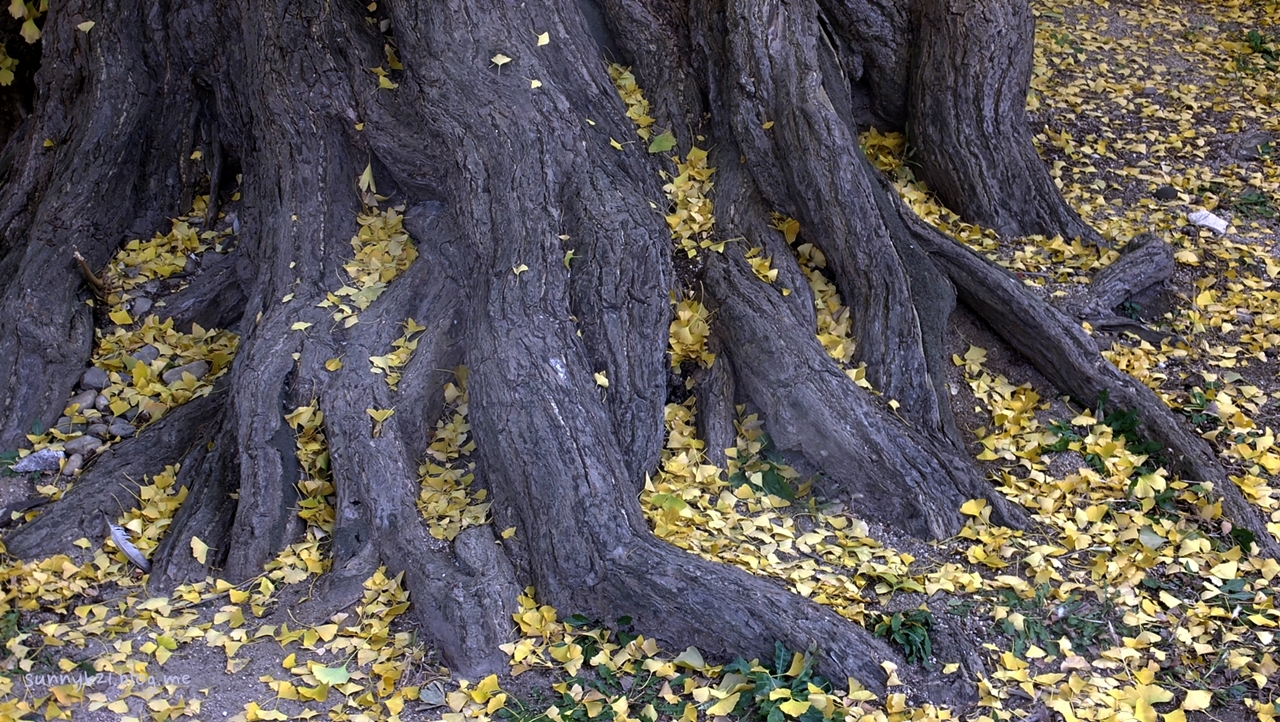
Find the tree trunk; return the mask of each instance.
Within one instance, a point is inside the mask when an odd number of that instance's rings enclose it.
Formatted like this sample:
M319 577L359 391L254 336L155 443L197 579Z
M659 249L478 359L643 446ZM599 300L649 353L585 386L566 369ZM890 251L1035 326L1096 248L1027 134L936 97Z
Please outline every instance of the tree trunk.
M234 363L212 395L175 411L98 459L64 501L6 538L15 554L47 555L82 535L61 533L113 498L117 471L180 461L190 495L153 560L153 580L169 586L216 570L231 578L249 578L301 532L295 486L301 472L286 414L316 399L323 414L336 498L330 571L321 603L342 606L357 581L380 562L405 575L423 630L464 676L500 671L518 589L532 583L546 604L608 620L626 614L661 641L723 656L818 644L825 674L884 688L879 662L897 655L861 628L746 571L700 560L654 538L636 496L662 451L664 405L685 388L672 380L667 352L672 292L698 291L712 308L719 358L698 384L710 414L704 434L725 446L735 402L759 409L778 448L825 473L822 494L847 500L852 511L927 539L955 533L965 499L987 498L1003 524L1024 525L1026 514L988 486L966 457L941 380L945 322L958 299L986 319L1063 390L1082 397L1110 388L1112 401L1141 409L1148 432L1226 494L1233 488L1200 442L1146 389L1108 365L1079 328L997 268L915 219L859 152L858 133L869 123L911 128L926 158L971 158L970 166L924 162L938 191L953 183L956 208L1005 232L1089 234L1047 181L1022 122L1031 25L1020 1L996 3L1018 20L968 10L956 25L945 2L714 0L581 0L406 2L303 4L273 0L163 5L78 1L49 11L33 118L5 146L14 163L0 177L0 357L14 360L0 376L0 447L16 448L35 422L50 426L87 363L93 340L89 290L71 262L73 245L98 269L125 238L149 234L196 192L211 191L211 209L231 198L217 179L242 169L235 247L164 308L181 324L215 322L241 335ZM653 210L669 161L632 142L636 135L605 69L604 47L634 66L651 99L656 132L670 128L682 153L694 144L715 149L717 239L766 248L783 280L771 286L754 277L739 245L674 259L664 209ZM499 524L468 529L448 543L430 536L417 509L418 467L444 408L439 390L457 364L466 364L479 487L489 490ZM356 183L368 167L385 206L399 204L419 256L349 327L320 305L343 284L357 217L374 193ZM815 342L812 299L794 258L768 225L772 210L797 217L853 312L856 356L882 397L855 386ZM409 317L426 326L395 392L365 362L388 351ZM198 180L189 160L199 137L214 156L210 181ZM996 50L990 63L959 63L974 43ZM205 565L190 558L192 535L214 547ZM994 123L1007 131L996 144L975 130ZM1239 519L1269 537L1245 504ZM516 526L516 538L498 541L493 527ZM1017 216L1003 198L1038 211ZM86 16L98 22L89 34L74 27ZM404 69L387 61L391 42Z
M1010 237L1040 234L1102 244L1101 236L1087 226L1062 198L1032 144L1025 107L1033 63L1034 19L1027 0L920 0L915 4L919 35L914 47L907 128L921 180L964 219Z

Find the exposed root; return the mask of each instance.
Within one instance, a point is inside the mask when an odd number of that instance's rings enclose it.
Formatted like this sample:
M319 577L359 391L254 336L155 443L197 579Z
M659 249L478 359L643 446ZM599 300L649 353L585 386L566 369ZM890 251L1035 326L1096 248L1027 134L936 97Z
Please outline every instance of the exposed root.
M824 472L826 492L848 494L854 510L924 538L945 538L960 528L959 506L972 497L989 499L1004 524L1022 527L1026 516L979 478L955 447L898 419L876 404L833 364L811 333L800 329L783 308L780 294L759 288L759 282L729 250L724 257L708 261L707 289L721 301L719 322L742 390L765 412L774 441L780 448L800 451L810 463Z
M915 219L909 223L918 242L955 284L960 299L1061 391L1089 405L1107 393L1109 408L1137 410L1141 433L1162 446L1172 468L1185 479L1212 482L1216 492L1222 496L1224 514L1252 531L1262 554L1280 559L1280 544L1267 532L1266 519L1232 482L1207 443L1185 421L1174 414L1150 389L1121 371L1099 354L1095 343L1079 324L1037 297L1026 292L1018 281L1000 268Z
M914 4L920 36L915 40L907 130L915 147L920 177L948 205L966 219L1010 237L1038 234L1063 236L1103 245L1104 241L1062 198L1035 149L1025 117L1026 91L1031 77L1034 18L1030 6L1022 0L927 0Z
M204 422L216 416L216 411L226 394L216 391L207 397L196 399L175 409L150 428L147 433L115 444L89 467L59 502L44 510L39 516L9 533L3 540L9 553L20 558L33 558L72 552L74 540L82 537L97 537L101 528L98 515L101 510L113 518L135 507L138 484L144 475L154 474L166 466L181 462L190 450L207 442L213 429Z

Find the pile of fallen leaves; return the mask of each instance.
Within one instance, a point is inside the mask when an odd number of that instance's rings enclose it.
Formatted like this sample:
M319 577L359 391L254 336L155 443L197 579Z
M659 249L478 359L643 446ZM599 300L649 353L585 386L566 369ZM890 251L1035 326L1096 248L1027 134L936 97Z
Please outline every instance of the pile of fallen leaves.
M349 279L337 290L327 294L325 299L316 305L323 308L333 308L332 319L348 328L359 322L358 313L367 309L381 296L391 282L408 268L418 256L416 248L403 225L403 206L380 208L371 206L356 216L359 228L351 240L353 258L342 266ZM371 176L366 170L366 177L361 178L362 187L368 190L371 186Z
M490 503L486 501L487 489L472 489L475 464L469 457L476 447L474 440L470 438L470 425L467 419L466 367L455 369L457 384L447 383L444 388L445 414L437 423L427 450L427 457L419 467L421 485L417 505L433 537L451 541L462 529L487 523Z
M147 240L129 240L102 271L101 280L106 291L103 315L112 324L95 330L95 344L90 364L105 373L107 382L90 404L74 400L85 392L74 393L58 424L49 430L28 435L34 452L45 448L60 449L67 442L85 435L91 426L98 425L110 430L115 419L128 420L126 435L153 422L177 406L210 393L216 380L227 371L239 344L238 335L225 330L205 329L194 323L187 332L174 328L174 322L152 313L136 319L130 312L144 297L140 290L184 273L190 261L207 252L224 252L222 244L232 230L199 232L194 225L204 219L206 197L197 197L191 214L174 219L170 231ZM98 454L122 437L118 433L100 431ZM65 490L54 485L43 485L39 491L58 499ZM145 296L146 308L154 307L149 296ZM155 308L164 306L163 299L154 302Z
M397 390L402 368L406 365L417 347L419 337L426 329L411 318L403 323L404 332L399 338L392 342L392 351L384 355L370 357L371 373L384 374L387 385L393 391Z

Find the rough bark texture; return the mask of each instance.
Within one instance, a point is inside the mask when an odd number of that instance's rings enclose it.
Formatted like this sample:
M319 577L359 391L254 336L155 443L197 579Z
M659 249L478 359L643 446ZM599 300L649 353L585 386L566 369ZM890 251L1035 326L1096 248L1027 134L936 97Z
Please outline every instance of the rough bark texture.
M1169 281L1175 270L1174 252L1171 246L1151 234L1142 234L1132 239L1121 251L1119 256L1113 263L1097 273L1089 284L1089 300L1079 312L1088 317L1101 317L1111 314L1122 304L1144 294Z
M914 129L917 144L970 166L924 165L970 190L951 202L1006 232L1040 231L1084 235L1038 164L1021 113L1029 38L1025 5L1002 1L981 12L955 2L863 0L779 3L766 0L588 0L380 2L373 18L361 3L298 4L279 0L202 0L181 6L82 0L50 8L32 117L11 134L0 162L0 448L16 448L34 423L55 420L92 350L88 293L70 263L73 244L99 268L126 237L148 236L198 190L217 189L241 168L238 241L166 307L176 322L229 327L242 336L233 367L214 395L176 410L90 467L66 499L5 538L10 552L31 557L66 549L94 510L128 502L118 483L180 460L189 496L152 562L161 588L207 574L246 579L302 531L294 508L299 468L285 414L315 398L324 412L336 491L333 567L308 615L349 604L362 578L380 562L404 573L423 631L462 675L500 671L517 589L531 583L549 605L606 620L629 614L646 634L722 657L818 643L824 673L882 687L879 661L896 655L862 629L762 578L686 555L651 535L635 493L659 458L671 381L667 346L671 292L697 292L715 312L716 363L694 380L712 460L732 441L735 403L759 409L779 446L827 474L821 494L848 499L851 510L923 537L952 534L964 499L989 498L999 520L1018 526L1026 517L985 484L964 457L941 380L943 329L957 299L982 315L1065 392L1139 409L1148 434L1164 444L1186 473L1218 484L1235 519L1267 535L1201 441L1147 390L1106 363L1078 324L1029 296L1013 278L915 220L862 156L857 136L867 123ZM680 141L715 148L717 235L763 247L781 274L774 285L759 282L744 263L738 241L693 263L673 263L659 180L670 161L630 143L635 133L604 69L606 58L633 64L658 118ZM490 490L501 526L516 525L518 539L499 545L491 525L467 530L449 544L430 537L416 507L418 461L443 410L439 389L455 365L467 364L479 486ZM421 257L348 329L317 304L340 285L361 198L354 181L368 164L388 202L400 204ZM799 269L769 222L771 210L798 217L853 312L857 353L883 398L854 386L815 342L813 302ZM410 316L427 327L395 393L363 361L386 352ZM405 69L390 71L397 89L381 89L369 69L384 64L384 20ZM188 158L197 139L214 151L207 182ZM981 671L959 635L947 635L969 678ZM187 552L193 534L213 546L206 568ZM365 408L397 409L376 431ZM967 681L923 687L951 699ZM98 21L91 34L74 31L84 17ZM324 360L342 356L347 365L330 373ZM1010 215L1005 199L1036 212ZM985 62L960 63L979 46Z
M967 220L1011 237L1034 234L1055 235L1101 244L1102 240L1061 197L1033 145L1024 107L1032 70L1034 17L1026 0L920 0L916 4L918 35L912 67L908 132L921 178L946 204Z

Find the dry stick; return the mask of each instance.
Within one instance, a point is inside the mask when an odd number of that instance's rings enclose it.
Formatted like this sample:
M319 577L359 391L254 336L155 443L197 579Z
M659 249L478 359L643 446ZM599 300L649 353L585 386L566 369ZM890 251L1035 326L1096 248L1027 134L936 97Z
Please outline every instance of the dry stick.
M100 299L104 299L106 295L106 284L92 271L84 257L80 253L77 247L73 246L73 256L76 261L80 271L96 297Z
M1261 555L1280 559L1280 545L1267 529L1267 520L1260 510L1247 500L1218 461L1213 448L1183 421L1151 390L1101 356L1093 340L1077 322L1036 296L1027 293L1009 273L916 219L906 219L920 245L955 284L959 298L1027 359L1058 389L1080 400L1090 400L1106 391L1113 407L1137 410L1143 434L1162 445L1175 469L1186 479L1211 482L1220 497L1224 513L1236 523L1253 531Z

